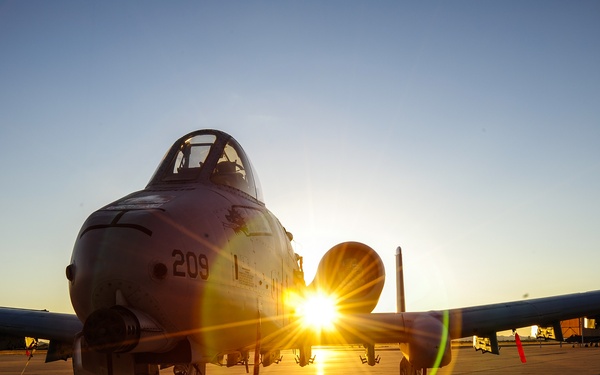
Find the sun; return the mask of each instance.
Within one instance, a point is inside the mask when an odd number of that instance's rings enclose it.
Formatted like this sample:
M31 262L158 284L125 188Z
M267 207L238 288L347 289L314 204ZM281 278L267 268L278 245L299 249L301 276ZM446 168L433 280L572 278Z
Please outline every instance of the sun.
M338 314L337 315L336 299L331 296L321 293L316 293L305 296L307 297L299 304L296 311L301 319L304 326L312 328L318 331L323 329L327 330L333 328Z

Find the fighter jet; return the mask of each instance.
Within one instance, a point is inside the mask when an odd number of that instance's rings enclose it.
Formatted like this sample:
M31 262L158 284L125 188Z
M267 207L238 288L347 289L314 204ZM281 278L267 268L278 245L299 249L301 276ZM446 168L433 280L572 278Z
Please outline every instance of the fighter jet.
M473 336L476 348L498 354L497 332L536 324L551 330L562 320L600 313L600 291L456 309L420 312L371 313L379 299L385 280L384 264L378 254L366 244L347 242L336 245L323 256L313 282L306 284L301 257L291 246L292 236L265 205L258 179L245 152L230 135L218 130L199 130L179 138L168 151L145 188L110 203L91 214L78 233L70 262L65 268L74 315L12 308L0 308L0 333L50 340L47 361L72 358L74 374L157 374L160 369L171 367L176 374L206 374L208 364L252 366L255 375L261 367L280 361L280 350L295 349L298 364L303 367L312 363L311 346L361 344L366 352L362 362L372 365L378 364L375 347L377 343L397 343L404 356L400 365L401 374L419 374L451 363L451 339Z

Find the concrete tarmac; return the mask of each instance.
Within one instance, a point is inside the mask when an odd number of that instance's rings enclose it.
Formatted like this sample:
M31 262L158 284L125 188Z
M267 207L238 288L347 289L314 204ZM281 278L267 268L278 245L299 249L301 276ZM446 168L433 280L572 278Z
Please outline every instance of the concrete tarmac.
M453 349L453 359L451 365L434 371L429 369L428 374L525 374L600 374L600 348L572 347L566 344L561 347L557 345L525 346L526 363L521 363L516 347L503 347L499 356L477 352L471 348ZM317 375L357 373L362 374L395 375L399 374L399 365L402 355L398 350L390 348L378 350L377 354L381 357L380 364L373 367L361 364L359 357L364 350L348 348L340 349L314 348L312 353L316 355L315 363L301 368L295 363L293 351L283 351L283 362L260 369L260 374L285 375ZM64 375L72 374L72 360L44 363L45 352L37 352L26 367L27 359L22 350L12 352L0 352L0 374L20 374L25 370L23 375L50 374ZM245 366L237 366L230 368L207 365L207 375L241 375L246 374ZM160 372L165 375L173 373L171 367Z

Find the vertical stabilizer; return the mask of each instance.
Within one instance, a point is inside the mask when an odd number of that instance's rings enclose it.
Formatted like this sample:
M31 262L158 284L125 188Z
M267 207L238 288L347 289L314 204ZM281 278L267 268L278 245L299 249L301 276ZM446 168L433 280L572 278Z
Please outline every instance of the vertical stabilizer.
M396 252L396 276L397 298L397 312L406 312L405 300L404 281L403 271L402 252L401 247L397 247Z

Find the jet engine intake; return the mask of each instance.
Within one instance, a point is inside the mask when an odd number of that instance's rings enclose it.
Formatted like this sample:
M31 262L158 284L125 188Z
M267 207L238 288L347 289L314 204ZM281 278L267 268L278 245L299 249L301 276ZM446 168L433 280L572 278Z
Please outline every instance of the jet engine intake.
M333 247L324 255L319 264L315 278L309 286L309 289L330 295L336 299L338 312L346 313L369 313L375 308L384 285L385 277L385 271L383 263L379 256L373 249L366 245L358 242L344 242Z
M107 353L150 352L163 352L169 350L174 344L173 340L168 337L163 329L152 319L138 311L117 305L110 308L105 308L97 310L88 317L84 324L83 335L89 348L95 351Z

